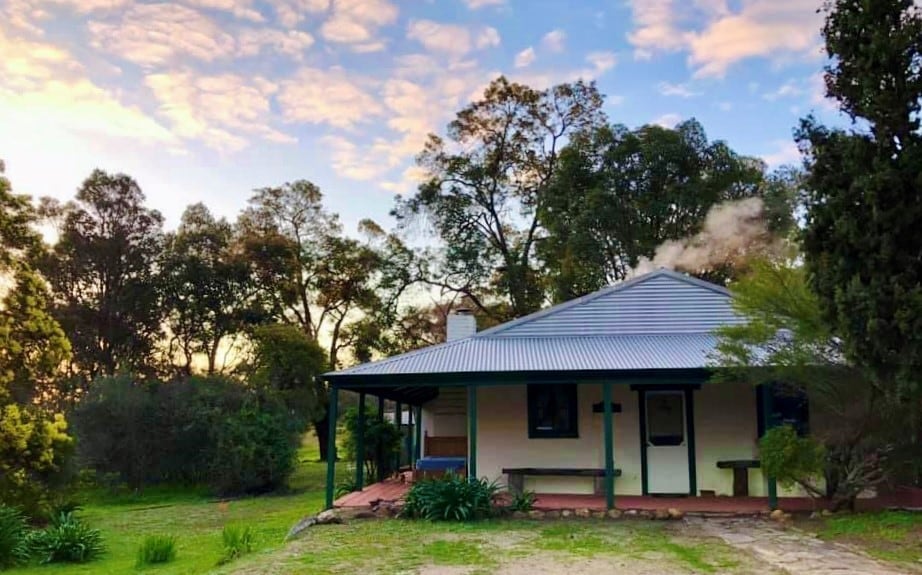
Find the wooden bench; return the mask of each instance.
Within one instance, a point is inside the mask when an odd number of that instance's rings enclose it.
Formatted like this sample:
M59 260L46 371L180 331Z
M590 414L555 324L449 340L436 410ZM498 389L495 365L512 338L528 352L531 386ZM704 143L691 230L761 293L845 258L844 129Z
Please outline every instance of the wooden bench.
M600 478L605 476L605 470L597 468L503 468L502 473L508 475L508 488L514 493L521 493L524 489L524 478L527 476L559 476ZM614 469L614 476L618 478L621 474L621 469Z
M723 460L716 463L717 468L722 469L733 469L733 496L744 497L749 495L748 476L748 469L760 468L760 464L759 460Z

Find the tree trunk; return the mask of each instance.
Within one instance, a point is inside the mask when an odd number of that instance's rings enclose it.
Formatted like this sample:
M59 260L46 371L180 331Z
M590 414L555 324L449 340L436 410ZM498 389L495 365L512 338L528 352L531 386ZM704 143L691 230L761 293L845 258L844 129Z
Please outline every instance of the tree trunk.
M321 461L327 461L328 453L329 425L329 411L325 407L325 412L323 417L314 423L314 427L319 446L320 458Z

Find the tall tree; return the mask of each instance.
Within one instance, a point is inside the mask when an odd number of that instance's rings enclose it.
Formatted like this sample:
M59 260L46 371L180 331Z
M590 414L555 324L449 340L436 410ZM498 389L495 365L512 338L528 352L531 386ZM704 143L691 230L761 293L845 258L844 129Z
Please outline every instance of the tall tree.
M846 354L856 364L866 369L876 383L885 387L893 401L911 402L911 428L921 443L922 390L918 370L922 362L922 259L918 250L922 243L922 137L919 114L922 101L922 14L913 0L838 0L825 4L826 18L823 34L830 63L825 70L826 92L855 122L850 130L826 128L810 116L802 121L797 137L807 156L805 258L811 285L817 294L824 317L843 339Z
M380 314L393 307L400 294L412 279L413 255L396 237L386 235L374 222L362 221L360 231L367 237L366 241L345 237L337 216L324 210L321 191L314 184L302 180L276 187L257 190L239 221L243 248L264 306L278 321L297 325L307 337L323 346L327 351L328 364L333 368L341 366L344 351L352 347L365 332L359 327L369 314ZM323 417L314 422L322 457L326 457L328 422L326 414L326 389L319 388L318 396Z
M60 221L59 239L40 267L50 282L55 301L55 316L70 336L73 347L75 372L87 379L102 375L112 375L122 370L149 371L153 368L153 351L160 337L163 314L157 282L157 263L162 247L162 215L144 206L144 194L131 176L95 170L77 192L75 200L62 206L49 204L49 213Z
M191 373L195 356L203 356L207 362L207 372L210 376L218 371L218 356L229 337L241 332L246 325L259 321L261 315L253 296L253 284L242 250L237 249L234 227L223 218L217 220L203 203L188 206L176 232L167 235L162 263L161 281L164 305L168 312L167 322L171 356L177 352L182 359L182 369L187 374Z
M588 130L604 122L603 99L594 84L580 82L558 85L546 90L537 90L501 77L491 83L480 99L460 111L447 128L447 139L432 134L417 161L430 177L412 197L398 199L394 214L404 228L420 215L429 220L445 246L440 269L434 270L433 282L469 297L482 310L503 319L523 315L539 308L545 300L545 291L536 249L541 233L539 214L544 194L557 172L561 146L575 133Z
M641 257L650 258L657 247L665 241L685 238L699 231L710 207L725 201L758 195L763 181L764 164L756 159L738 155L722 141L710 142L701 124L692 118L671 129L649 124L632 131L621 125L608 126L578 134L561 154L560 166L540 208L539 215L548 232L539 250L550 271L553 297L558 301L571 299L625 278Z
M14 262L21 261L23 256L33 254L40 245L40 237L33 227L37 217L29 196L14 193L10 181L4 176L5 168L4 162L0 159L0 272L6 272L13 266Z

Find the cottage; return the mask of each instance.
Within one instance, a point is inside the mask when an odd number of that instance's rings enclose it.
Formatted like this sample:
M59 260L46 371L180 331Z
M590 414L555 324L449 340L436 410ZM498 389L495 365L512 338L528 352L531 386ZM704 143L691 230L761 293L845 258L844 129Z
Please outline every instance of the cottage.
M758 439L766 424L786 420L806 429L810 414L804 401L778 395L769 386L710 382L712 369L717 364L715 327L744 321L732 310L730 293L722 287L672 271L660 270L478 333L472 315L460 314L450 317L447 343L327 374L335 409L338 389L390 399L412 408L414 465L423 470L457 466L474 476L500 480L513 489L528 489L544 496L593 497L610 509L623 499L654 496L762 498L761 507L776 506L775 483L759 471ZM334 503L329 489L326 504Z

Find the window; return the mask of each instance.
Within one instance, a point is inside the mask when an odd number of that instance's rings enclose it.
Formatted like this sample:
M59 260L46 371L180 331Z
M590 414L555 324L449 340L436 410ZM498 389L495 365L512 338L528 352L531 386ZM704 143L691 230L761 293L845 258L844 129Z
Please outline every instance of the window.
M527 385L529 438L578 438L577 402L577 386L572 384Z
M809 435L809 404L807 396L804 391L780 384L771 384L772 410L771 416L773 425L777 426L784 425L791 425L801 437ZM763 405L763 398L761 390L757 390L758 433L760 438L765 433L765 427Z
M668 392L647 392L646 399L647 440L650 446L681 446L685 441L685 420L684 391L670 391Z

